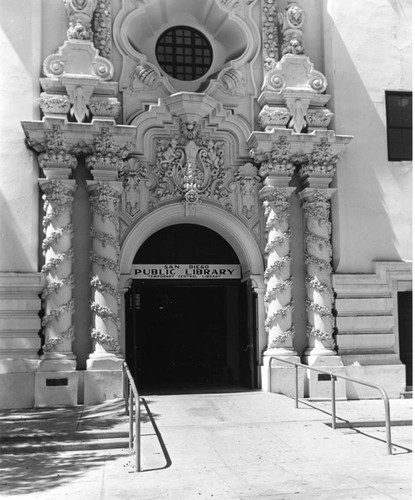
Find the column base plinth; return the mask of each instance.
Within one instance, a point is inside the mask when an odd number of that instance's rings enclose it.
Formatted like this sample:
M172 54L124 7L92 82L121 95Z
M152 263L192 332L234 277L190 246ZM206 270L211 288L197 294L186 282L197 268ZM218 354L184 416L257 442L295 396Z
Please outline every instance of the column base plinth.
M62 370L58 371L46 371L44 370L35 372L35 392L34 403L35 407L73 406L77 405L78 401L78 372L73 370L67 371Z
M71 371L76 369L76 359L69 359L65 354L57 352L45 352L41 357L37 371L40 372L52 372L67 371Z
M270 348L265 351L264 351L263 355L268 357L272 356L281 357L287 357L298 356L298 355L294 348L290 347L277 347L275 348Z
M267 367L263 374L266 381L267 392L283 394L291 397L295 396L295 366L284 362L284 360L296 363L302 363L300 358L293 349L289 355L277 355L284 359L276 360L276 359L269 361L269 356L276 356L273 349L265 352L264 355L264 367ZM305 370L298 367L298 397L304 397L304 388Z
M332 382L329 376L312 370L306 370L305 391L305 396L314 399L331 399L332 389ZM335 355L313 355L304 355L304 363L308 365L331 373L342 375L346 375L346 370L340 357ZM335 387L336 399L346 399L346 381L342 379L337 379Z

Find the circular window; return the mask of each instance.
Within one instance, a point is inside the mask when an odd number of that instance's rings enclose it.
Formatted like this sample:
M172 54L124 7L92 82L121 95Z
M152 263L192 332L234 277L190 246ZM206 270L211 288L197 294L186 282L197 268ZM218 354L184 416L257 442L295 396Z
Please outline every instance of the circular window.
M213 54L211 45L205 36L200 32L193 28L182 26L175 26L165 31L159 38L156 45L156 58L161 68L170 76L176 79L189 81L198 79L207 73L212 63Z

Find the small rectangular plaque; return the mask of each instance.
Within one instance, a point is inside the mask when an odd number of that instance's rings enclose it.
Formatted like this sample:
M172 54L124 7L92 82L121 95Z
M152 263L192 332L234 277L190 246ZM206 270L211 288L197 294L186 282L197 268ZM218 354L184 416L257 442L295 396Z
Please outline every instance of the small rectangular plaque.
M54 378L52 379L46 379L46 386L68 386L68 378Z
M323 374L319 373L318 376L318 381L329 381L331 380L331 376L328 374Z

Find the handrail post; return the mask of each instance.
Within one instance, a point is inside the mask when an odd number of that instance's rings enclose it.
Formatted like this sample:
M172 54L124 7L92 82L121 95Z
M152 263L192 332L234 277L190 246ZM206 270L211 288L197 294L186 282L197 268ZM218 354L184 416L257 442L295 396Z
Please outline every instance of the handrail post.
M131 451L133 447L133 396L133 392L131 384L130 383L129 394L129 447Z
M335 388L336 376L332 373L330 374L332 385L332 428L335 429L336 429L336 405L335 392Z
M125 412L128 416L129 400L129 382L127 374L124 365L123 368L123 372L124 384L124 388L125 408Z
M140 398L135 398L135 426L136 430L135 441L136 468L136 472L139 472L141 469L141 440L140 417Z
M384 403L385 411L385 428L387 444L387 452L388 454L392 454L391 430L390 415L390 406L389 399L383 388L381 391L379 387Z
M299 409L298 408L298 366L296 363L295 368L295 408Z

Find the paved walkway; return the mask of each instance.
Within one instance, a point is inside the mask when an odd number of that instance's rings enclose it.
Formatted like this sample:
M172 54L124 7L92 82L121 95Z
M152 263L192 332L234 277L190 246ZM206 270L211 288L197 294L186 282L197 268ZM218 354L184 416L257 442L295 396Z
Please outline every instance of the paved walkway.
M73 452L27 455L3 455L1 465L0 498L33 500L82 499L94 500L165 499L181 500L206 499L308 499L411 499L412 426L392 427L393 455L387 455L384 432L381 427L359 428L359 432L349 428L333 431L327 424L332 419L323 411L331 411L328 403L309 403L296 410L291 399L278 395L259 392L231 393L144 397L152 418L143 410L142 440L143 452L143 472L135 474L133 457L122 450ZM121 428L122 402L114 401L97 407L51 410L46 420L39 412L3 412L0 417L4 432L29 430L35 427L41 432ZM383 402L377 400L337 402L339 421L378 420L383 419ZM409 421L412 417L412 400L391 400L391 420Z

